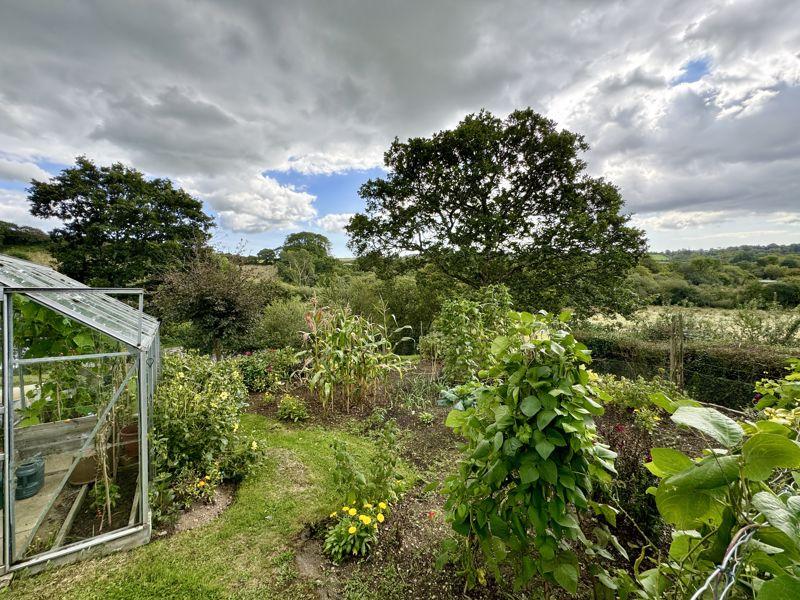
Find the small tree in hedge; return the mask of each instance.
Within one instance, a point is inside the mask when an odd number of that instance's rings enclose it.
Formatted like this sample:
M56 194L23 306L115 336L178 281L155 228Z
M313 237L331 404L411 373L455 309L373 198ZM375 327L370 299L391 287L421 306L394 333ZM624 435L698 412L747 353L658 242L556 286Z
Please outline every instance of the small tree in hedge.
M605 525L596 525L592 542L581 530L580 517L591 510L600 512L613 525L616 513L611 507L590 501L593 481L610 481L615 454L597 441L593 417L603 412L593 375L585 366L590 360L589 351L573 337L566 325L569 315L511 313L510 335L497 337L492 346L494 365L484 374L497 383L481 388L475 404L465 410L451 410L445 423L468 439L458 472L445 482L447 516L455 531L467 538L461 555L468 585L485 578L474 557L481 552L486 567L499 579L501 564L514 567L516 588L524 586L537 574L575 594L579 575L577 555L571 546L580 541L595 556L611 557L602 545L612 543L623 553ZM613 585L607 574L597 562L590 567L599 579Z

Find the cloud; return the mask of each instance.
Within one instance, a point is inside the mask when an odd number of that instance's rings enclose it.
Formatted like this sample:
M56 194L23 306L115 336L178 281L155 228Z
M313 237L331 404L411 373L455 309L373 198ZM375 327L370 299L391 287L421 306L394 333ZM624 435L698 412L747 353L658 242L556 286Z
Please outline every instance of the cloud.
M711 224L718 224L727 220L723 211L667 211L654 216L648 217L637 215L632 219L633 224L639 227L645 227L646 229L665 230L680 230L692 228L696 228Z
M343 233L345 227L353 217L355 213L331 213L317 219L316 221L316 225L325 231L331 233Z
M50 175L33 162L24 160L16 160L0 157L0 180L28 183L33 179L44 181L48 180Z
M58 226L61 222L57 219L42 219L34 217L29 213L29 206L26 193L21 191L8 190L0 188L0 219L22 225L36 227L48 231Z
M105 165L118 160L189 186L217 214L221 227L248 234L312 223L317 216L314 196L258 174L268 171L291 171L307 175L339 173L378 166L391 139L431 134L484 107L500 115L529 105L584 135L593 148L587 157L591 171L619 185L628 206L654 228L683 223L689 228L704 226L693 217L675 218L674 212L719 214L722 219L747 211L764 216L796 212L800 189L800 140L791 124L800 122L800 4L787 0L733 0L600 3L583 0L566 3L511 1L501 7L476 0L392 3L363 0L343 6L321 0L296 3L245 1L225 5L205 0L193 3L190 11L180 0L144 0L138 4L80 1L66 3L5 2L0 30L0 171L20 180L39 175L36 164L69 164L81 153Z
M297 190L292 186L281 185L273 178L258 173L244 179L218 178L201 178L180 180L184 186L197 195L206 199L214 208L218 215L220 226L235 232L256 233L279 229L287 229L297 227L299 223L311 220L317 215L313 206L314 196L304 191Z

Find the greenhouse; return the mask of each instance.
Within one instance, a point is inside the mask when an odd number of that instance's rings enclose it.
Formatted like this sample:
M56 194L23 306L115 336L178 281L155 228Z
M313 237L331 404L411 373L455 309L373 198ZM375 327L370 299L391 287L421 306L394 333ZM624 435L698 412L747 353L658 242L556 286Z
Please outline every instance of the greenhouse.
M36 570L46 564L65 562L86 554L130 547L146 542L150 537L148 434L150 409L159 369L159 321L143 312L143 289L90 288L47 267L0 254L0 285L2 289L2 442L1 496L3 564L2 573L22 569Z

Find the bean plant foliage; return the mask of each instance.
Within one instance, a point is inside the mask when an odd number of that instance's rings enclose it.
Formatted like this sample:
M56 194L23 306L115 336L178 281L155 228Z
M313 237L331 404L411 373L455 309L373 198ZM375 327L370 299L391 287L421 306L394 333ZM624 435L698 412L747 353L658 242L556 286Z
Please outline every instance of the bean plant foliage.
M569 314L510 312L509 335L497 337L492 344L493 366L483 375L493 383L479 388L470 407L450 411L445 424L467 439L458 472L447 479L444 486L449 521L456 532L465 538L460 554L468 586L484 580L485 576L475 559L479 553L489 571L499 580L504 565L513 568L516 588L522 588L538 574L549 582L554 582L573 594L577 591L579 572L576 544L583 545L583 554L610 559L609 543L625 554L604 523L596 519L589 539L580 526L596 512L613 526L617 514L613 508L590 500L594 483L611 481L616 454L598 441L593 417L602 414L601 391L595 384L596 376L585 367L590 361L590 352L572 336L568 327ZM609 586L615 585L598 560L592 563L593 574Z
M637 574L644 597L681 598L691 596L708 578L712 591L732 586L737 596L765 600L800 597L800 446L797 429L774 419L765 419L767 411L754 421L737 422L712 407L676 405L667 407L673 421L695 430L708 441L709 447L697 459L671 448L652 448L652 461L644 465L661 480L656 488L651 489L661 516L675 528L668 555L660 558L655 567ZM800 372L800 362L794 362L792 373L780 381L761 380L757 385L757 400L765 400L765 406L777 404L787 406ZM717 575L717 565L729 565Z

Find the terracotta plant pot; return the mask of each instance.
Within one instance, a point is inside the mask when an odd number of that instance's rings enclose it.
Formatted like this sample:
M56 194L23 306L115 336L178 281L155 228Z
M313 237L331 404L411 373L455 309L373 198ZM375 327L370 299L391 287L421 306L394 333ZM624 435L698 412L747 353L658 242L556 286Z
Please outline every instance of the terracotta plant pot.
M97 472L97 461L95 455L91 454L83 457L79 460L75 468L70 475L68 480L71 485L84 485L95 481Z
M121 446L122 445L124 454L129 458L135 459L138 458L139 450L139 436L138 423L133 423L121 428L119 437Z

